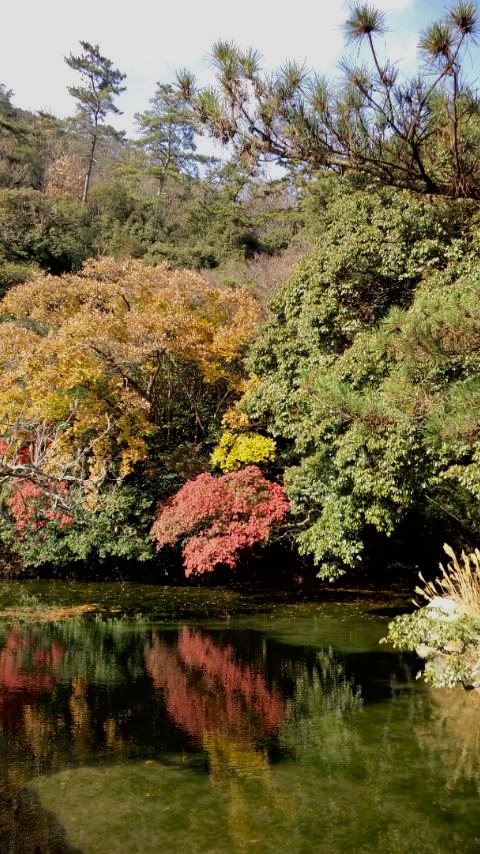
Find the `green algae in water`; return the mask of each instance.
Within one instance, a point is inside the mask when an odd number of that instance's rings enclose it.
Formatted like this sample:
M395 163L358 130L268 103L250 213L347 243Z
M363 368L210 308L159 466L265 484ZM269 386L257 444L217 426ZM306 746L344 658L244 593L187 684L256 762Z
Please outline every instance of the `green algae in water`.
M177 588L169 586L145 585L118 582L106 583L26 580L28 581L0 581L0 618L4 612L10 620L12 616L27 620L43 619L51 608L68 607L80 607L90 603L100 615L109 616L121 615L157 619L184 618L201 619L210 616L224 618L231 614L256 612L262 608L260 602L253 597L249 597L238 591L216 588L209 589L195 588Z
M418 661L377 645L387 626L374 603L312 604L272 606L258 618L248 612L226 620L144 625L113 620L5 627L0 642L0 771L13 796L0 807L0 829L12 827L21 838L22 809L15 814L5 806L28 796L35 805L36 826L52 828L40 844L30 827L31 851L43 854L128 854L166 851L241 854L245 851L335 854L404 854L441 854L455 850L470 854L480 849L480 707L471 694L435 691L414 680Z

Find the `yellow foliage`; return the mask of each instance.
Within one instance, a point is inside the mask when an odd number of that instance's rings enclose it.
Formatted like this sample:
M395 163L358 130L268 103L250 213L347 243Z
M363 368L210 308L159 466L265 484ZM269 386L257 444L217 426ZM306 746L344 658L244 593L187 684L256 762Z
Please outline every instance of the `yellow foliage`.
M218 467L225 471L235 471L247 465L273 461L275 457L276 446L274 440L253 432L236 434L230 431L225 431L211 455L210 460L213 467Z
M211 771L214 777L224 778L230 775L246 779L260 779L269 784L271 777L271 770L266 752L246 743L238 743L221 734L207 732L203 735L202 744L209 757Z
M66 458L75 459L86 445L89 453L82 458L86 478L99 481L103 473L114 464L116 477L124 477L147 456L148 440L160 424L166 424L177 383L182 383L185 364L200 380L184 393L191 396L202 382L210 385L221 379L231 390L239 387L238 361L245 343L252 335L260 319L260 307L246 290L215 287L193 271L169 271L166 266L148 267L136 260L116 261L108 258L88 261L78 274L36 277L8 291L0 306L0 409L7 423L52 423L60 426L48 451L52 465L64 466Z
M229 407L226 411L222 419L222 426L226 428L239 429L247 427L251 424L248 415L235 407Z

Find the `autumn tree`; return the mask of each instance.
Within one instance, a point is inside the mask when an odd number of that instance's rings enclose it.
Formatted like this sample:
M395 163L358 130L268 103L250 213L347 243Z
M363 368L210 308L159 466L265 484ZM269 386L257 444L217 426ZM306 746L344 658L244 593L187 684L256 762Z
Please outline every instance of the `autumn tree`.
M273 527L284 519L289 507L283 488L277 483L272 483L265 478L258 467L251 465L237 472L231 472L216 478L208 473L201 474L195 479L186 483L160 510L152 529L152 534L159 548L168 545L174 545L180 538L187 541L182 550L186 575L208 572L222 565L234 567L241 553L259 543L266 543Z
M84 179L79 165L74 158L65 155L54 160L46 170L44 191L46 195L52 197L64 194L68 194L80 199L83 194Z
M85 41L79 41L84 52L77 56L70 54L65 60L69 68L79 73L81 78L81 85L68 87L68 92L77 100L77 119L79 126L89 141L89 146L82 199L85 204L88 198L91 175L94 163L97 144L102 135L115 133L104 121L109 113L121 114L113 99L124 91L125 87L121 85L126 76L112 65L111 61L100 53L100 48Z
M327 168L339 173L354 169L384 184L428 194L480 199L480 163L477 141L480 118L478 93L467 82L463 62L478 32L478 10L475 2L453 2L442 20L433 23L420 35L419 46L422 62L419 72L408 79L401 76L397 64L381 55L376 42L386 31L385 15L367 3L357 2L352 7L344 27L347 43L366 48L366 56L358 62L346 57L343 62L344 82L340 88L294 62L288 62L271 74L262 74L259 54L251 49L244 51L231 42L219 41L213 47L213 61L218 81L215 87L198 88L192 74L183 70L178 76L180 90L200 123L217 139L226 144L231 142L239 156L272 159L294 168L301 166L309 170Z
M0 305L1 442L0 451L0 536L2 543L30 565L53 564L64 567L79 561L149 561L154 573L154 546L149 534L157 505L206 464L225 409L239 396L242 380L241 354L258 323L260 312L255 300L244 290L213 286L196 273L169 271L165 266L145 267L140 261L89 261L78 274L38 277L11 290Z
M35 467L61 480L76 477L87 490L96 489L108 478L123 479L140 463L147 463L152 446L172 464L180 446L198 446L209 441L209 433L236 395L241 378L239 355L259 320L259 308L246 291L215 287L193 272L171 272L165 267L146 267L139 262L104 260L87 262L80 273L59 277L38 277L10 291L1 305L0 344L1 402L3 439L9 443L10 465L14 465L26 432L45 424L46 435ZM37 482L40 475L32 469L31 478Z

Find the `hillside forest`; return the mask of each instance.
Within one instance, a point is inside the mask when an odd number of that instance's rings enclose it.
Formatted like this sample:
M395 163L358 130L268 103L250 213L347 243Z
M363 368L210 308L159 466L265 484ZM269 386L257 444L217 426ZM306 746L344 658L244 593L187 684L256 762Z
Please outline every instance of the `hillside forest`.
M220 41L211 48L216 85L200 89L188 70L179 71L175 83L158 82L147 111L137 114L135 139L110 127L109 116L120 112L125 76L96 45L81 41L78 54L64 58L79 82L71 88L72 116L66 119L21 109L6 82L0 86L0 532L3 573L177 581L211 572L221 580L323 578L376 573L393 580L408 567L436 565L443 541L472 548L480 542L480 99L466 69L480 21L475 2L455 2L419 36L419 68L410 76L382 52L387 20L369 4L352 5L344 28L346 43L341 82L320 78L292 62L266 75L256 51ZM224 145L221 159L199 153L201 135Z

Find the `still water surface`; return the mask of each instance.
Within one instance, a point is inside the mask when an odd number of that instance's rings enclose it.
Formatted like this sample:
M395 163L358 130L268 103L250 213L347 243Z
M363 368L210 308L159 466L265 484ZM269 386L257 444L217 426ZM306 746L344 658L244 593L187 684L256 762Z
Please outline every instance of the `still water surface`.
M276 605L259 614L217 619L149 623L97 620L0 628L0 854L198 854L242 854L248 852L292 854L435 854L480 852L480 706L475 695L430 689L414 679L419 661L379 645L389 619L376 602Z

